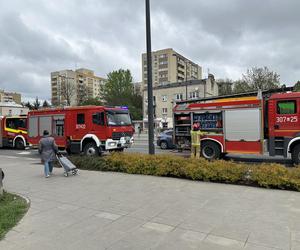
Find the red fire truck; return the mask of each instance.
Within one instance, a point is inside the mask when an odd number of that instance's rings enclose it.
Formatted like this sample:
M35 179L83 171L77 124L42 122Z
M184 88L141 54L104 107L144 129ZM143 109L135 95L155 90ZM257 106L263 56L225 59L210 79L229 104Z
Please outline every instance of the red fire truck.
M22 116L4 116L0 117L0 147L10 147L15 148L20 150L25 148L27 144L27 117L26 115Z
M78 153L83 152L87 155L100 155L102 151L122 151L125 147L130 147L133 142L133 128L130 116L129 111L126 107L114 107L114 108L99 106L83 106L81 107L72 107L32 111L28 113L28 141L33 147L38 145L39 141L43 135L43 130L48 130L50 134L54 137L57 144L61 149L66 149L68 153Z
M200 130L206 132L206 135L201 138L201 153L204 158L209 159L216 159L221 157L227 153L248 154L263 154L267 153L271 156L282 156L286 158L291 155L293 161L296 165L300 163L300 92L262 93L261 92L254 96L232 97L202 100L194 102L181 102L177 103L174 109L174 139L176 144L182 147L190 147L190 131L195 122L200 126Z

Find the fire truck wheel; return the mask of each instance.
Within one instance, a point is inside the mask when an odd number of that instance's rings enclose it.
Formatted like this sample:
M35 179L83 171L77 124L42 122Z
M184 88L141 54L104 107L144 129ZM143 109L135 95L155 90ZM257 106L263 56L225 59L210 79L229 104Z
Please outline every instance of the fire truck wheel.
M300 144L299 144L295 146L292 151L292 160L295 165L296 165L300 164Z
M203 141L201 147L201 156L208 160L210 160L219 159L221 155L221 151L219 145L217 145L217 143L210 141Z
M95 156L99 155L99 151L97 145L93 142L89 142L91 143L87 143L84 148L84 154L87 156Z
M15 144L15 148L19 150L24 150L25 148L24 141L22 139L18 138L17 140L16 138Z

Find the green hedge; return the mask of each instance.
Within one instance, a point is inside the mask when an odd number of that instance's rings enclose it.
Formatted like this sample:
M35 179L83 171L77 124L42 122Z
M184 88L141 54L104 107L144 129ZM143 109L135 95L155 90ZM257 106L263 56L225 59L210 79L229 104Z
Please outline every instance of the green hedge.
M171 155L158 155L134 154L115 153L101 158L97 157L71 156L71 160L78 168L88 170L122 172L132 174L136 174L173 177L195 180L237 184L251 185L256 186L300 191L300 168L287 168L279 164L262 164L252 165L221 160L217 161L207 161L204 159L189 159Z

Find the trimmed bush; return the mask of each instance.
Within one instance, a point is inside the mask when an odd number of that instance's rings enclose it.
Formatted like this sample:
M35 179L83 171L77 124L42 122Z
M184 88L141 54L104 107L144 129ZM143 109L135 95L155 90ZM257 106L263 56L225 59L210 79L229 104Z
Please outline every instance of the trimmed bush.
M251 165L229 161L207 161L203 158L197 159L189 159L171 155L150 155L134 153L135 154L115 153L101 158L97 157L73 156L69 159L80 169L101 171L107 171L122 172L130 174L136 174L160 176L174 177L195 180L216 182L257 186L268 188L274 188L300 191L300 168L292 168L290 169L278 164L265 164Z

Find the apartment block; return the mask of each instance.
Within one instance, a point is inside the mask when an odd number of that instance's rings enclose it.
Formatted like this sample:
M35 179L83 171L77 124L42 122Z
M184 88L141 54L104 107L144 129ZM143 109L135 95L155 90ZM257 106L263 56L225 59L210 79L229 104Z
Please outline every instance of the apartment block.
M21 104L21 95L20 93L12 92L7 92L3 90L0 90L0 102L13 102L19 104Z
M192 80L202 79L202 67L188 59L171 48L167 48L169 49L165 49L152 52L152 71L153 87L167 84L187 81ZM142 56L142 76L143 90L147 85L148 76L147 69L147 55L145 52Z
M155 127L163 129L172 128L173 126L173 116L172 112L173 108L177 101L186 100L200 99L206 97L218 96L218 86L212 74L210 74L207 79L197 80L191 80L184 82L178 82L157 86L153 87L153 103L154 109ZM147 91L148 90L144 89L143 100L143 127L147 129L148 125L148 102Z
M77 105L89 98L97 98L101 99L101 86L105 83L106 79L95 75L93 71L85 68L81 68L74 71L72 70L65 70L53 72L51 74L51 81L52 103L55 106L61 106L68 105L68 102L72 106Z

